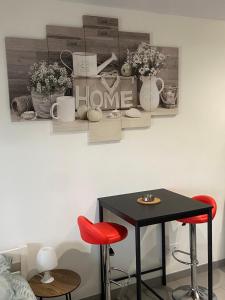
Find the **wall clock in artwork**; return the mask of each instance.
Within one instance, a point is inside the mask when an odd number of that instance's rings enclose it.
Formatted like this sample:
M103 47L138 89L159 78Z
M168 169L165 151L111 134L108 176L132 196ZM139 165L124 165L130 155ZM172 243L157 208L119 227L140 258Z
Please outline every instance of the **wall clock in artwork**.
M178 48L172 47L159 47L150 45L150 33L123 32L119 30L118 19L93 16L83 16L83 28L50 25L46 25L46 39L36 39L9 37L5 39L7 61L10 109L12 121L21 121L25 122L47 120L52 120L54 133L88 131L89 142L119 141L122 136L122 130L128 128L143 128L150 127L151 116L176 115L178 108Z

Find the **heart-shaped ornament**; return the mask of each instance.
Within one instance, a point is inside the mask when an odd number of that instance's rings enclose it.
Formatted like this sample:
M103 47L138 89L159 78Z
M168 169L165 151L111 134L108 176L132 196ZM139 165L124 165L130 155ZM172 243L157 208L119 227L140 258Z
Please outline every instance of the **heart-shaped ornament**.
M101 77L101 82L102 84L109 93L111 97L112 96L114 92L117 88L120 82L120 78L119 75L117 75L115 80L112 84L111 87L106 80L106 77L104 76ZM110 78L112 78L111 76Z

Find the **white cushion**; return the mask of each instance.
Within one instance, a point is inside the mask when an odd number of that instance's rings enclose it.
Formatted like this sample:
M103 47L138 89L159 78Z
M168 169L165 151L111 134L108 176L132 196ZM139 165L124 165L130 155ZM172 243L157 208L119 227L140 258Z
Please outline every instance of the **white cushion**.
M7 275L8 274L0 274L0 300L14 300L14 292L12 288L11 284Z

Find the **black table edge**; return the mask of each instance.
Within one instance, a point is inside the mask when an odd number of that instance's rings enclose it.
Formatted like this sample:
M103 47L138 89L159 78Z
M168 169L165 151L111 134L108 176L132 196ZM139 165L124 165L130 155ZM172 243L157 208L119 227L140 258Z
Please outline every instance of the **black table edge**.
M127 215L122 213L116 209L107 204L103 203L99 199L99 204L101 207L106 209L114 213L114 214L118 216L132 225L140 227L157 224L164 222L175 221L178 219L180 219L197 216L199 215L208 214L209 210L211 210L213 206L209 205L205 208L195 209L192 211L180 213L180 212L167 216L159 217L152 218L150 222L148 218L144 220L135 222L134 220Z

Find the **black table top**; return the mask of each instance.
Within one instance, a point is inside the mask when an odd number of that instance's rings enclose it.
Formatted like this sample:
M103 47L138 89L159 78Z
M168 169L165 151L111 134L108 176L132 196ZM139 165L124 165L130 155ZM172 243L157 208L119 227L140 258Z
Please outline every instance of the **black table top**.
M165 189L158 189L154 190L133 193L99 198L99 204L103 207L107 209L128 222L129 223L136 226L143 226L165 222L174 220L208 213L212 206L203 203L190 198ZM154 205L145 205L137 203L137 199L143 195L147 194L149 193L156 197L161 198L161 203Z

